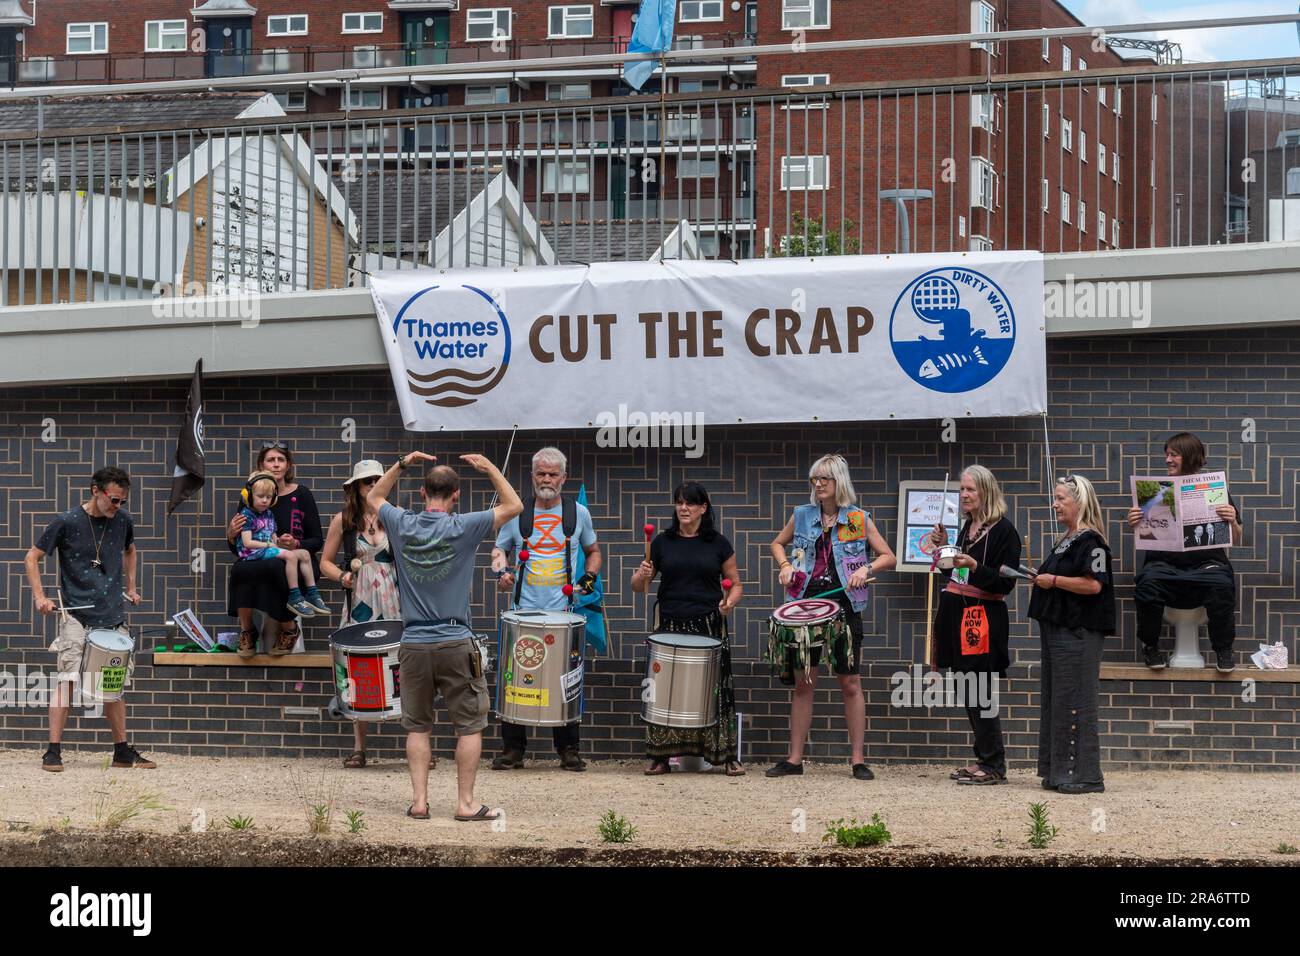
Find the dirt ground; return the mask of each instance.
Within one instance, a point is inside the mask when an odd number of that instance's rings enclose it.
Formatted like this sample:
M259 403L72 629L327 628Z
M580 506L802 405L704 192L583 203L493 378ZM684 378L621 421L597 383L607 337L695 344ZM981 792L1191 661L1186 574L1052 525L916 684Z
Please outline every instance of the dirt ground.
M520 771L492 772L483 763L475 794L481 802L505 811L504 826L452 821L456 774L452 762L440 759L430 778L431 821L407 819L410 789L405 763L385 760L355 771L334 762L157 755L157 771L107 770L105 754L66 751L62 775L42 772L37 749L0 751L0 863L73 863L102 859L106 840L123 863L194 862L274 863L397 862L669 863L840 862L871 854L875 862L907 865L978 860L989 863L1151 862L1300 864L1300 856L1275 852L1281 844L1300 845L1300 810L1294 775L1277 773L1116 772L1108 775L1106 793L1069 797L1043 791L1032 772L1012 772L1008 784L990 787L959 786L947 778L950 767L933 765L878 765L874 782L853 781L846 765L807 764L803 778L765 779L759 765L737 779L710 772L644 777L641 763L592 762L583 774L562 771L554 761L540 761ZM841 818L867 821L878 812L894 837L887 850L827 850L821 842L828 823ZM1029 804L1045 801L1058 834L1046 851L1028 848ZM597 822L611 808L637 828L632 844L610 848L598 836ZM110 813L144 794L156 794L167 809L147 812L110 831L102 825ZM308 838L307 803L325 803L333 790L335 806L329 838ZM362 810L365 830L348 833L345 810ZM252 817L253 830L237 832L224 825L227 818ZM193 824L206 824L206 833L192 834Z

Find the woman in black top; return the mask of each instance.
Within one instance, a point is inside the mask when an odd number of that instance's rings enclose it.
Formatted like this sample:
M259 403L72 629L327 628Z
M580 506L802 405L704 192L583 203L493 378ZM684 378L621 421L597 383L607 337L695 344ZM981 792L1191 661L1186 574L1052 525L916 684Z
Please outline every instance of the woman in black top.
M1086 478L1071 475L1059 480L1054 490L1053 511L1067 530L1038 569L1028 615L1040 623L1042 663L1038 767L1043 787L1067 794L1103 792L1098 725L1100 659L1105 636L1116 632L1110 549L1101 533L1101 508L1094 488Z
M276 479L278 497L271 510L276 520L277 531L276 544L281 547L307 550L312 556L315 579L320 580L319 557L324 541L319 512L314 496L308 486L295 481L295 469L291 451L282 442L265 442L257 458L255 470L267 472ZM280 623L280 633L272 650L283 654L292 649L299 636L298 624L286 607L289 590L283 567L270 567L283 562L241 562L232 565L228 588L228 614L239 617L242 643L250 639L256 643L252 611L258 610ZM244 519L237 514L228 527L227 539L232 548L243 528Z
M743 775L737 752L737 734L729 642L724 619L740 601L742 594L734 548L714 527L714 515L706 489L696 482L685 482L674 491L675 510L671 527L651 542L651 561L641 563L632 575L631 586L638 593L646 593L656 573L661 577L655 606L656 632L708 635L722 640L722 655L717 688L718 722L706 729L667 728L646 724L647 754L651 761L647 775L668 773L670 756L698 756L716 765L725 765L727 775ZM730 578L733 586L724 593L720 580Z
M949 775L960 784L985 785L1006 782L1005 750L993 682L1005 676L1009 663L1009 620L1005 597L1013 590L1015 579L999 575L1000 566L1019 567L1022 541L1012 522L1007 519L1005 499L994 475L984 466L972 465L960 475L960 505L965 517L956 544L962 552L955 560L955 570L941 572L947 583L941 593L934 628L937 666L970 675L963 687L965 708L974 734L975 762ZM930 537L936 546L948 543L942 520Z

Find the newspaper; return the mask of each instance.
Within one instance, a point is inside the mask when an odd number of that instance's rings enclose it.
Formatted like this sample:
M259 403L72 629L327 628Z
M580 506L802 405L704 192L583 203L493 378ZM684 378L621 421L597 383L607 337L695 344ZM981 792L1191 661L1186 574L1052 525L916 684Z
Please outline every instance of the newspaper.
M1184 552L1231 547L1231 522L1218 517L1217 506L1229 504L1226 474L1222 471L1185 476L1132 476L1131 483L1133 506L1144 513L1136 529L1136 546L1138 550L1152 550L1170 552Z

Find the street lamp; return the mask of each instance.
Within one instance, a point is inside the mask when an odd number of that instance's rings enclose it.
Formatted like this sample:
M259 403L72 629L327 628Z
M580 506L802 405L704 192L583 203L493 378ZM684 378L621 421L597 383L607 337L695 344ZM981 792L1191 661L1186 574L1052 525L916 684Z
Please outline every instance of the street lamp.
M893 201L896 205L901 224L901 253L906 254L910 252L910 239L909 220L906 205L907 201L929 200L933 198L933 190L923 189L889 189L879 191L879 198L882 202Z

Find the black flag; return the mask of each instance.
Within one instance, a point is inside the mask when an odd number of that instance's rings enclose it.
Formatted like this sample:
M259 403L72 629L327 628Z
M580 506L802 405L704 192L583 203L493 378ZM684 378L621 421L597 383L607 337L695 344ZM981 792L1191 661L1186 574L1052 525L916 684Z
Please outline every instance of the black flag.
M169 515L182 503L190 498L205 482L205 463L203 441L204 424L202 398L202 358L196 364L189 391L184 418L180 429L175 456L176 465L170 500L167 510Z

